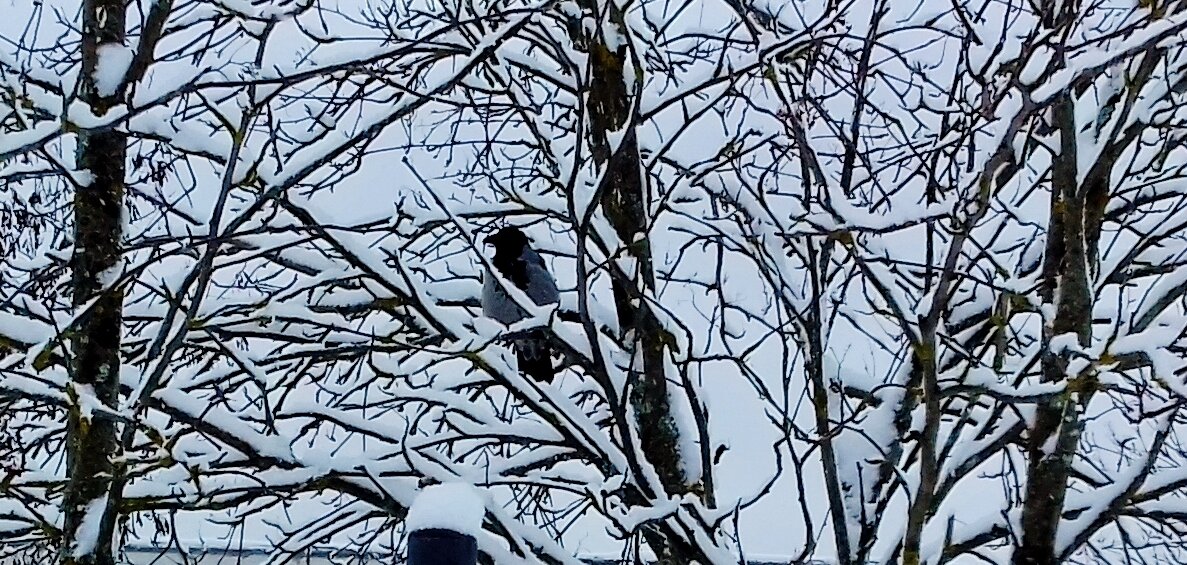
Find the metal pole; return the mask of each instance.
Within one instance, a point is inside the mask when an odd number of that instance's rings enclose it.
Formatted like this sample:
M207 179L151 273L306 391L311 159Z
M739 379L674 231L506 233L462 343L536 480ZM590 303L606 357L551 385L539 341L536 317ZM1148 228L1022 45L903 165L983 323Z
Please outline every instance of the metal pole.
M409 535L408 544L408 565L476 565L477 559L477 546L476 539L472 536L447 529L431 528L414 531Z

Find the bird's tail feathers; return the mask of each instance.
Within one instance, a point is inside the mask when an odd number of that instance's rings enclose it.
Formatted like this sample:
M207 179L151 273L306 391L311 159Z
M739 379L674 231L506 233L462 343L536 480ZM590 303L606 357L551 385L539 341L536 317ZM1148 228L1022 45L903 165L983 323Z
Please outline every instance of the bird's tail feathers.
M556 374L552 362L551 348L545 336L538 339L531 339L523 340L517 343L516 352L520 371L525 375L539 382L550 383Z

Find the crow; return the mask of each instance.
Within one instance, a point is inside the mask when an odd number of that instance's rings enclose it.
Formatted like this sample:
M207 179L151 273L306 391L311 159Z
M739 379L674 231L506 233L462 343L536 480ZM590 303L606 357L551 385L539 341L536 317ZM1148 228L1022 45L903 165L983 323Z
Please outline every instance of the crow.
M559 302L559 295L555 279L548 271L542 257L531 248L529 240L522 231L514 227L505 227L484 239L485 243L495 247L492 263L499 274L525 293L537 305L542 306ZM550 383L555 374L552 362L551 348L546 330L541 328L529 331L514 339L512 344L516 352L520 371L538 382ZM509 326L527 317L527 313L509 296L492 273L485 273L481 301L484 315Z

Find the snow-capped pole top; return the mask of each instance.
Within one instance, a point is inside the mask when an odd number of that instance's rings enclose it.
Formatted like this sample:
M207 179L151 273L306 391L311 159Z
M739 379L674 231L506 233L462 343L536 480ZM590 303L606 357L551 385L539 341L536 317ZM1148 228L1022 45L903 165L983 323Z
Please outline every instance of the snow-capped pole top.
M477 558L477 541L485 511L485 504L479 491L471 485L458 483L448 483L425 488L416 498L406 520L406 528L409 533L408 546L408 565L475 565Z
M416 498L406 519L406 531L411 532L428 529L444 529L475 537L479 535L485 511L485 505L481 493L472 485L460 483L447 483L426 487Z

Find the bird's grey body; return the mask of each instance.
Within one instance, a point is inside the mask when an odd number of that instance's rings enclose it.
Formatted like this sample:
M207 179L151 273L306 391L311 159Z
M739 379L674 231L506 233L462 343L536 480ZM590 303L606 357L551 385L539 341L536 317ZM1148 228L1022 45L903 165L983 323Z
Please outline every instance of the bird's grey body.
M484 315L507 325L513 324L526 318L527 314L504 289L502 285L509 282L521 290L537 305L542 306L559 302L559 294L555 280L549 272L542 257L531 248L525 235L518 228L508 227L487 238L486 242L495 245L495 254L492 263L506 281L501 284L489 271L484 277L481 301ZM525 374L539 381L550 382L554 374L551 357L551 350L546 331L542 330L533 330L514 340L513 345L516 351L520 370Z
M526 273L526 289L506 275L504 276L523 291L537 305L541 306L559 302L559 293L554 279L546 269L542 258L534 250L525 247L520 257ZM510 296L493 276L484 276L482 302L483 312L486 316L508 325L524 319L527 315Z

